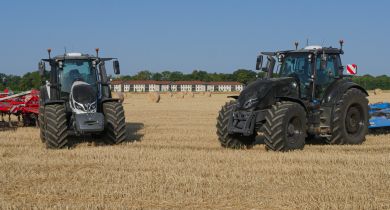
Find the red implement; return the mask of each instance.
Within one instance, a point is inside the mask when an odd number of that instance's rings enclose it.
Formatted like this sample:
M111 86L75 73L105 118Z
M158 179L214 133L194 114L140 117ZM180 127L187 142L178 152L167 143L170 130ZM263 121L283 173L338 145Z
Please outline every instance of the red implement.
M35 125L37 121L37 117L39 113L39 91L35 90L28 91L19 93L18 94L14 94L7 89L0 93L0 107L1 121L5 122L4 121L4 116L8 115L8 121L11 122L11 115L17 116L19 121L21 115L23 119L23 125L28 126Z

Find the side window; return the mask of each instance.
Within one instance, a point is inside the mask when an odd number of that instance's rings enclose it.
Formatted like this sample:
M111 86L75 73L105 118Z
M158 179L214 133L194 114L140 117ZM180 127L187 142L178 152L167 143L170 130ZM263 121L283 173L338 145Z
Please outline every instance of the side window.
M328 54L326 63L325 68L322 68L321 63L321 57L318 57L316 61L317 76L316 85L316 94L318 98L322 98L328 86L336 79L334 78L339 76L338 68L336 67L340 64L338 64L338 56L336 55L329 55Z
M335 76L338 76L338 72L336 66L337 61L337 57L333 55L329 55L327 58L326 65L325 69L322 68L321 63L321 57L317 58L316 64L317 74L317 84L320 85L324 85L331 84L329 83L333 82Z

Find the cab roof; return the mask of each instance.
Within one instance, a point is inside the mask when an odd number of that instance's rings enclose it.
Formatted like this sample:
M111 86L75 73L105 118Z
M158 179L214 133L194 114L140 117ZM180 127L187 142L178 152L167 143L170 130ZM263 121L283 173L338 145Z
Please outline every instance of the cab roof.
M287 54L304 53L310 53L317 54L321 53L334 54L342 54L344 53L342 49L330 47L314 46L308 46L306 47L301 49L293 50L285 50L273 52L261 52L263 53L261 54L274 56L280 54Z
M330 54L343 54L343 50L338 48L327 47L313 46L308 46L310 47L301 48L303 49L293 50L283 51L279 51L279 53L322 53L324 52Z
M88 54L76 53L65 53L67 54L59 55L55 56L50 59L41 59L44 61L48 61L55 60L53 61L64 60L96 60L107 61L112 60L117 58L104 58L93 56Z

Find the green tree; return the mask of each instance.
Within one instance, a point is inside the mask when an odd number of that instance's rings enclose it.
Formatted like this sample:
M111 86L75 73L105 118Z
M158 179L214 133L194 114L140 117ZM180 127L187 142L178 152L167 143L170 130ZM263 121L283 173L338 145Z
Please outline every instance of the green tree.
M253 71L244 69L239 69L233 72L233 77L234 81L237 81L241 83L247 84L251 81L255 80L256 78L257 73Z
M132 80L132 76L128 75L123 75L125 76L120 76L119 79L122 80Z
M194 70L191 74L191 75L190 79L193 80L206 81L210 81L211 79L209 75L206 71L198 70Z
M150 80L152 76L152 73L151 72L147 70L144 70L137 73L137 74L132 77L135 80Z
M169 71L164 71L160 73L162 74L162 80L168 81L168 79L169 81L172 73Z
M31 72L24 74L20 80L19 89L19 90L23 90L38 89L41 85L41 79L38 71L33 71L35 72Z
M163 77L163 75L162 74L157 72L158 73L153 73L151 78L153 79L151 80L161 81Z
M178 71L175 71L171 73L170 76L169 80L172 81L178 81L183 80L184 76L184 75L183 73Z

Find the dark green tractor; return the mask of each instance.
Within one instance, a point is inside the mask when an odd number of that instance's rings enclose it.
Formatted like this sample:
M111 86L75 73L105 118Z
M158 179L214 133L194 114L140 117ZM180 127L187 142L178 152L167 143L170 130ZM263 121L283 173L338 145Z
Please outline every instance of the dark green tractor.
M69 137L88 135L96 137L103 136L105 141L111 144L116 144L125 141L126 137L126 127L124 111L119 99L112 98L109 83L109 79L106 73L105 63L112 60L115 75L120 73L119 64L118 60L114 58L103 58L98 56L98 49L96 49L96 56L78 53L68 53L54 57L50 56L51 49L48 49L49 59L42 59L39 63L39 68L43 84L40 90L40 97L39 120L41 140L46 143L47 148L56 149L65 148L69 146ZM46 72L45 63L50 64L50 71Z
M357 84L351 81L351 75L344 75L344 67L339 56L343 54L342 46L344 42L340 41L341 48L310 46L299 49L291 50L272 52L263 52L257 59L256 69L266 71L266 77L253 82L246 87L235 100L227 103L220 110L216 125L218 138L222 146L228 148L249 148L254 145L256 136L263 133L266 149L277 151L286 151L304 148L305 142L311 138L319 138L330 144L361 144L365 139L368 129L368 108L367 91ZM266 67L262 67L264 55L267 59ZM276 61L278 71L274 73L274 68Z

